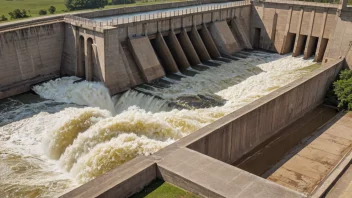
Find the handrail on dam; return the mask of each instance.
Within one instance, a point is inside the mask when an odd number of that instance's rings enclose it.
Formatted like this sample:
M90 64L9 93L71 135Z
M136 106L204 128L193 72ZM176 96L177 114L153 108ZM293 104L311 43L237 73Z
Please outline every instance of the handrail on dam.
M157 13L141 14L136 16L126 17L120 17L119 19L117 14L117 18L101 22L93 20L72 15L65 16L65 22L71 23L79 26L98 27L102 28L109 26L115 26L130 23L150 20L166 18L170 17L186 15L196 13L229 8L246 5L250 5L251 4L250 0L245 0L241 1L237 1L225 4L218 4L199 7L188 8L186 7L181 10L173 10Z
M341 4L340 1L341 0L333 0L330 2L321 2L309 0L304 1L300 0L254 0L254 2L262 2L275 3L288 4L292 4L306 6L314 6L318 5L322 7L332 7L336 8Z

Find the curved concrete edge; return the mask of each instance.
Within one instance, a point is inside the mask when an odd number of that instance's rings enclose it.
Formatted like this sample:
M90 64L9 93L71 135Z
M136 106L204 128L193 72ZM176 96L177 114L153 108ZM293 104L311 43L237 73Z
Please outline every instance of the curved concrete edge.
M256 117L255 111L262 111L264 117L270 117L264 113L271 113L263 110L272 108L281 112L283 105L290 105L285 103L278 105L274 102L285 99L297 100L293 97L288 97L289 92L308 100L301 106L306 106L305 109L298 110L298 117L321 103L327 89L330 84L338 74L342 67L343 59L339 59L328 63L320 68L305 76L273 92L234 112L227 115L183 138L148 157L143 156L138 157L87 183L60 197L80 197L84 198L95 197L128 197L141 190L152 181L158 177L164 180L189 191L203 196L220 197L261 197L265 196L274 197L304 197L304 195L283 187L225 163L223 162L230 162L225 158L229 156L232 161L234 159L230 150L221 150L228 147L227 139L230 141L235 140L223 135L226 130L233 129L229 125L235 126L235 121L252 120L251 116ZM244 144L242 150L235 150L237 158L248 152L258 144L264 141L276 133L275 126L270 132L262 135L258 141L254 142L249 146ZM252 135L247 135L239 138L240 141L247 142L251 142ZM280 123L279 126L285 126L294 121L296 117L292 117L292 120L287 118L286 123ZM303 89L320 90L320 92L300 92L303 86ZM215 151L215 153L208 153L203 151ZM241 130L234 133L240 134ZM203 144L205 140L209 144ZM312 99L316 96L316 101ZM238 188L241 183L242 187Z
M62 198L70 198L74 197L79 198L102 197L116 197L117 194L120 197L128 197L140 191L147 185L156 178L156 163L148 158L144 156L140 156L120 166L105 174L100 176L93 180L59 197Z

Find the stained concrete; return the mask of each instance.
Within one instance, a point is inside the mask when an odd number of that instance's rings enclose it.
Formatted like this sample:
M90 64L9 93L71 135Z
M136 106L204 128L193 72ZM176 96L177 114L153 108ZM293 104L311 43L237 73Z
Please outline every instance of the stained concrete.
M220 52L225 54L230 55L241 50L240 46L237 42L228 25L225 21L221 21L219 22L215 22L210 25L209 29L212 36Z
M186 55L189 62L193 65L197 65L201 63L201 62L197 54L197 53L192 44L185 29L184 29L179 33L178 38L183 50L184 50L185 54Z
M201 61L206 61L211 59L211 58L198 32L196 27L194 26L193 26L188 34L191 41L193 45L196 52L197 52L198 56L199 57Z
M143 75L147 82L150 82L156 79L161 78L165 76L165 73L158 59L150 42L148 37L142 37L138 38L134 38L129 40L133 56L140 70L142 71Z
M171 30L169 33L166 41L169 48L178 66L181 70L185 70L190 67L190 64L175 34L174 31Z
M333 120L332 120L316 133L319 133L306 141L312 141L280 167L271 175L267 178L270 180L294 190L308 195L312 193L314 189L318 186L337 165L344 158L346 154L351 152L352 148L352 113L347 113L346 115L338 116Z
M158 33L155 40L155 49L157 53L162 65L164 69L167 73L178 73L179 71L179 70L175 61L165 41L163 37L160 33Z
M215 43L210 34L206 25L204 23L201 30L199 30L199 34L201 37L203 41L203 42L207 49L209 53L209 54L213 59L217 58L221 56L219 50L217 48Z

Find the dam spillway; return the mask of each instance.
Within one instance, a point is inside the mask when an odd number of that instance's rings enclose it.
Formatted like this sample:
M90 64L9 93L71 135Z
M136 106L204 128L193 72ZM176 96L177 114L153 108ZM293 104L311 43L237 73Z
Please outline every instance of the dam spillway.
M236 159L321 102L328 86L341 68L343 59L338 58L350 51L345 42L339 42L338 37L348 37L348 32L343 34L334 29L334 19L340 26L347 21L338 21L338 5L311 3L303 8L299 2L286 1L282 3L273 1L240 1L194 6L196 2L171 3L169 7L188 6L178 9L162 10L149 13L151 6L111 10L96 11L65 16L62 21L45 23L17 29L11 24L0 30L1 34L0 66L3 71L0 75L0 98L4 98L0 104L0 149L2 158L0 165L4 170L0 176L0 195L6 197L51 197L60 195L78 187L64 196L87 196L114 195L129 196L138 191L156 177L172 182L175 176L166 153L176 154L180 151L207 155L217 160L230 164ZM106 185L97 191L90 187L94 181ZM6 98L31 89L40 96L27 94ZM325 66L315 65L314 61L322 61ZM332 50L338 46L342 47L338 53ZM164 5L156 5L161 9L169 8ZM37 46L31 51L27 46ZM263 127L262 133L257 129ZM120 174L126 178L122 181Z
M28 104L22 102L18 99L9 99L7 103L3 103L2 115L9 116L2 118L1 137L3 143L1 147L3 155L3 166L10 167L19 166L23 167L22 171L14 171L4 172L1 178L7 178L1 186L1 191L10 196L17 192L29 193L36 189L47 195L64 192L82 182L84 183L120 164L138 155L149 155L219 118L269 93L309 72L303 68L312 64L312 59L307 60L257 51L253 51L246 59L225 63L220 66L210 68L192 77L183 78L169 88L156 88L148 90L141 87L136 89L162 97L160 99L140 93L126 93L128 97L121 96L116 100L110 98L106 89L102 84L85 82L73 83L78 78L64 78L38 85L33 89L41 96L50 100L32 102ZM216 107L178 110L169 108L165 103L175 101L182 96L197 96L200 95L215 94L227 100L225 105ZM35 183L30 179L22 179L23 175L32 174L36 172ZM28 135L36 133L35 137ZM154 105L154 109L149 108Z

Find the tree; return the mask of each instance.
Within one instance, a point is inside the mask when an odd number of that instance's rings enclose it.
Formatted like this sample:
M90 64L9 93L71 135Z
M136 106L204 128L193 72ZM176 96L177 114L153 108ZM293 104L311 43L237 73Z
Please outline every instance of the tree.
M333 84L334 88L334 92L337 97L339 104L338 103L338 108L346 109L351 111L352 109L352 71L350 70L342 70L339 76L339 80L335 81Z
M8 20L3 14L0 18L0 21L7 21Z
M54 14L56 10L57 9L53 6L50 6L48 10L48 11L50 14Z
M114 5L121 4L132 4L137 2L134 0L112 0L112 2Z
M27 15L27 11L23 9L22 11L18 9L16 9L12 12L7 13L10 15L11 19L26 18L30 16Z
M39 15L46 15L47 13L47 11L43 9L42 9L40 10L39 11Z
M65 0L65 6L66 6L68 10L72 11L73 10L89 9L98 8L103 8L108 4L108 0Z

